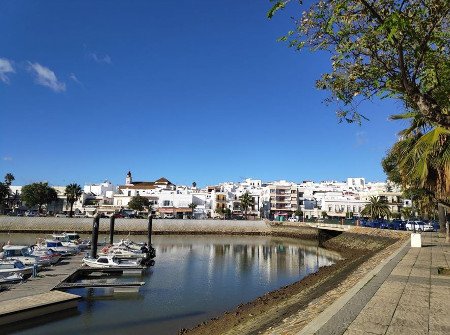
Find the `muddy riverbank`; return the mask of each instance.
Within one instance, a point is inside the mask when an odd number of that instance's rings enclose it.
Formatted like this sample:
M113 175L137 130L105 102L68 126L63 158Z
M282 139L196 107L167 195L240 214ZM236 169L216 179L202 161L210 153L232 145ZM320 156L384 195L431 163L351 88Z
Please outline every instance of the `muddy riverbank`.
M248 303L238 306L233 310L225 313L219 317L203 323L190 330L182 329L179 334L190 334L188 335L208 334L295 334L364 276L367 272L400 247L409 236L406 232L386 231L356 227L350 231L346 232L323 243L326 248L340 253L344 258L331 266L322 268L316 273L312 274L300 281L267 294ZM286 232L281 228L279 232L285 236ZM295 229L288 234L294 237Z

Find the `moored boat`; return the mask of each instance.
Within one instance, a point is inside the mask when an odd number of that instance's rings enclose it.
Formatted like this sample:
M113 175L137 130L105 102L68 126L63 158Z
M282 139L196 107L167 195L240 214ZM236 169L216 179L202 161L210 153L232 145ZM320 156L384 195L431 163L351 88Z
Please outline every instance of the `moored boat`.
M112 256L100 256L97 258L86 257L81 261L87 266L97 268L131 268L142 267L140 260L123 259L119 259Z
M0 278L2 278L10 276L14 274L20 274L24 277L28 277L32 275L33 271L33 267L31 266L25 266L21 261L17 260L0 260Z
M29 246L19 245L4 245L3 250L0 254L0 259L11 260L16 259L28 266L32 266L36 265L40 267L45 267L50 266L51 262L49 257L46 255L39 256L31 254Z
M59 241L51 239L48 239L44 240L39 240L37 244L33 247L38 250L41 250L39 249L50 250L59 253L63 256L68 256L78 254L80 251L78 247L73 247L65 246Z

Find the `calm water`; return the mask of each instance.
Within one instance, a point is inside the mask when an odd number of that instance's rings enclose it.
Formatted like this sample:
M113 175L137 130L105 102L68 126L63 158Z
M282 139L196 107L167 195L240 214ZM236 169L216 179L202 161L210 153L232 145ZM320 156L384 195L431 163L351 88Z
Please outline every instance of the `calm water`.
M180 328L188 328L231 309L239 304L250 301L266 293L299 280L307 275L316 271L319 267L332 264L340 257L336 254L317 247L315 243L283 238L248 236L155 236L153 241L157 251L156 264L142 276L120 277L107 280L129 280L147 282L138 293L120 293L112 294L110 290L102 289L76 289L68 292L84 296L77 311L44 318L23 324L20 329L7 329L19 334L109 334L113 333L130 334L176 334ZM0 243L10 239L13 244L34 243L36 235L0 235ZM145 241L145 236L132 236L134 241Z

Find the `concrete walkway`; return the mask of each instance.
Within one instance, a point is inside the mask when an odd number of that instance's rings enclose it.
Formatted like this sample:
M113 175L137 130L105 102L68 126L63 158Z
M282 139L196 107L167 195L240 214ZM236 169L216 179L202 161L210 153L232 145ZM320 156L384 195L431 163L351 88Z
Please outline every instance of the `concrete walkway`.
M372 334L402 334L409 335L422 334L439 335L450 334L450 274L438 274L438 268L450 268L450 245L444 243L444 239L438 238L436 233L423 233L422 238L422 248L410 248L408 244L394 257L370 280L357 292L352 295L345 305L334 310L331 317L326 320L320 320L320 316L306 327L300 334L340 334L349 335ZM314 327L314 322L321 324L320 328Z

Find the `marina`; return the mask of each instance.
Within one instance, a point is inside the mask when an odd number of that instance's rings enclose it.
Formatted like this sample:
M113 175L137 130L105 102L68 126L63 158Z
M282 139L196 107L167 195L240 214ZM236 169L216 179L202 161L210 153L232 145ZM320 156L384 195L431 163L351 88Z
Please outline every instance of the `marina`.
M33 319L24 324L30 324L30 328L19 330L23 334L55 334L61 326L79 333L98 333L98 326L112 323L126 334L132 334L139 327L148 327L159 334L171 334L185 327L192 326L239 304L253 299L269 291L293 282L325 265L331 264L338 255L319 248L311 242L299 242L295 240L268 237L220 236L154 236L154 243L158 256L156 264L143 272L140 268L132 269L96 268L80 267L83 255L72 256L59 264L39 273L42 277L32 278L6 292L0 293L2 301L21 292L26 296L32 288L35 295L40 291L55 292L61 291L78 297L76 310L67 317L38 326L33 326ZM124 319L125 315L135 317L142 320L132 326ZM97 313L99 307L108 311L109 318L105 318L104 313ZM145 236L133 236L139 242L145 240ZM22 243L27 242L16 237L15 240ZM23 239L32 238L28 235L21 235ZM261 278L256 282L251 278Z

